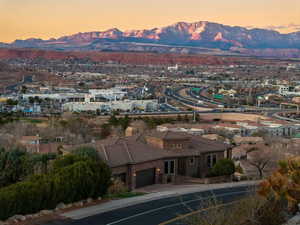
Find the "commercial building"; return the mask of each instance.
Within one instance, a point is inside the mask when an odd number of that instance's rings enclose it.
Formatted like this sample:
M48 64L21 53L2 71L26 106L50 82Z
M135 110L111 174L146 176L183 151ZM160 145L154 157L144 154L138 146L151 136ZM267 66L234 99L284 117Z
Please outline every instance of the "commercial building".
M127 92L123 91L119 88L112 88L110 89L90 89L87 93L81 92L67 92L59 93L61 92L45 93L35 93L23 94L22 97L24 100L28 100L31 98L35 98L37 97L41 99L48 99L55 100L61 102L94 102L118 100L122 100L127 93Z
M96 110L105 111L121 111L125 112L140 111L156 111L158 108L158 100L153 99L155 100L125 100L121 101L101 102L70 102L63 104L63 110L66 111L74 112L91 111L98 111Z
M295 91L295 88L290 86L280 85L278 91L279 94L283 96L300 96L300 92L299 91Z

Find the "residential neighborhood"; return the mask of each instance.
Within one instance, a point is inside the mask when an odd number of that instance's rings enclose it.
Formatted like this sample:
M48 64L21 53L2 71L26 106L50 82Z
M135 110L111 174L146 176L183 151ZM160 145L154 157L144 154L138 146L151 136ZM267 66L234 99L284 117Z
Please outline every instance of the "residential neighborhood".
M103 1L83 0L0 1L0 225L293 225L300 224L300 1L290 0L240 1L180 0L149 1L141 0Z

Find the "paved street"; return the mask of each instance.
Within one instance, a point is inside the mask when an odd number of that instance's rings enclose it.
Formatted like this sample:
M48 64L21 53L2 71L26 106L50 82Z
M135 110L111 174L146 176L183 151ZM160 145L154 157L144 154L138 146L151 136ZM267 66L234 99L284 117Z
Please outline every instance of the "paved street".
M180 194L176 196L166 197L137 204L104 212L99 209L99 213L88 217L82 218L78 215L70 213L69 216L74 218L70 221L48 223L47 225L56 225L60 224L67 225L156 225L174 218L180 215L188 213L192 210L200 209L203 205L203 201L204 201L213 197L224 203L233 201L248 194L252 189L247 186L242 186L240 187L233 187L218 189L211 191L204 191L187 194Z

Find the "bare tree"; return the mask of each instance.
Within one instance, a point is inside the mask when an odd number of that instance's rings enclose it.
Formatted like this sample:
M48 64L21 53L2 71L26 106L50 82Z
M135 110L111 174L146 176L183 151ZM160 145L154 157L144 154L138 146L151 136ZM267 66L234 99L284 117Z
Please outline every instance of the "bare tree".
M264 144L258 144L253 146L252 146L247 149L246 159L243 160L242 164L247 167L254 168L258 172L259 178L263 178L265 172L270 171L271 171L277 168L277 163L280 158L280 152L271 148L271 147Z

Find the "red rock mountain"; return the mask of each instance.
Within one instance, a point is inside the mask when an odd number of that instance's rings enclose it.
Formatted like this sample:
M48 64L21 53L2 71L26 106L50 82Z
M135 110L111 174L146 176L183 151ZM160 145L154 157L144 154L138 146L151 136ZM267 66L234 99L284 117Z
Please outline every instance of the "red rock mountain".
M180 50L186 53L193 52L191 48L209 48L241 53L246 54L250 54L260 55L261 51L264 55L273 54L271 50L276 49L274 52L283 51L285 56L290 49L293 49L293 56L300 55L300 32L296 32L287 34L282 34L274 30L258 29L251 29L235 26L230 26L203 21L192 23L180 22L172 25L160 28L155 28L147 30L139 30L121 31L116 28L103 31L80 33L55 39L44 40L36 39L18 40L8 45L8 47L23 47L68 50L83 50L128 51L149 51L168 52L176 51L177 46L186 47ZM3 43L2 46L7 47Z

